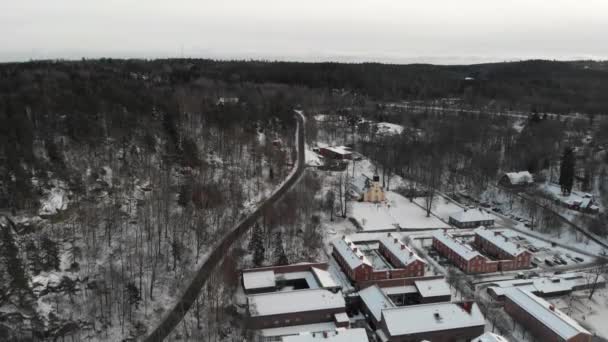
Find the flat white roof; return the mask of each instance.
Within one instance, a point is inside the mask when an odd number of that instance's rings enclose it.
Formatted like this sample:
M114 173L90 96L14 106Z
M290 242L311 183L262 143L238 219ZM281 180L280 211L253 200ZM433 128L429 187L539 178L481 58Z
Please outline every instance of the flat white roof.
M335 280L331 274L331 273L325 270L319 268L313 267L311 268L312 272L320 285L320 287L327 288L339 287L339 285Z
M455 213L450 215L450 217L459 222L469 222L490 221L494 221L496 218L479 207L478 209L464 209Z
M424 297L446 296L451 295L450 288L445 279L441 278L440 279L426 280L419 280L414 282L416 287L423 298Z
M361 328L357 328L355 329L338 329L334 331L315 333L302 333L299 335L291 336L287 336L283 338L283 342L313 342L317 341L338 342L369 342L365 329Z
M466 260L470 260L478 256L482 256L480 253L474 250L470 247L460 242L455 240L451 235L440 230L433 232L433 237L437 239L456 253Z
M527 171L522 171L518 172L512 172L504 174L509 178L509 179L512 184L528 184L533 182L533 176Z
M412 250L407 246L401 242L397 236L393 236L390 232L388 235L384 236L380 239L380 243L384 245L402 264L406 266L413 262L417 260L422 262L426 264L426 262L421 258ZM394 265L398 267L400 265ZM397 240L395 243L395 239Z
M520 245L514 242L508 237L503 234L504 230L491 230L487 228L483 227L478 228L473 231L478 235L487 240L505 252L514 257L515 257L523 253L528 251Z
M357 247L357 253L353 249L354 245L347 237L335 240L332 244L336 249L339 254L343 257L351 269L354 269L358 267L363 264L371 265L371 263ZM351 243L352 247L348 245Z
M306 289L300 290L284 292L275 292L248 296L249 311L252 317L292 313L331 309L345 308L345 302L341 292L334 293L324 289Z
M334 314L334 318L336 322L341 323L348 323L351 321L346 313L337 313L339 314Z
M412 293L418 293L416 286L412 285L401 285L403 286L398 286L384 287L380 289L387 295L396 295Z
M555 275L548 277L537 277L529 279L519 279L493 282L491 287L497 295L504 295L509 288L516 287L531 292L535 292L547 294L558 292L571 291L575 286L588 285L588 274L584 273L563 273L565 274ZM604 278L600 276L597 281L601 283L605 282Z
M345 155L352 154L352 153L348 147L344 146L336 146L334 147L322 147L324 148L338 154Z
M482 335L472 340L472 342L509 342L507 339L499 335L491 333L492 332L487 332Z
M450 303L438 303L434 304L415 305L383 310L382 315L390 336L397 336L428 332L480 326L485 326L485 319L476 303L470 303L471 308L469 313L463 309L462 304Z
M332 331L336 329L337 327L334 322L326 322L322 323L311 324L290 326L273 328L263 329L260 331L263 337L276 337L293 335L297 335L303 332L313 332Z
M389 308L394 308L395 306L389 298L385 294L377 285L373 285L364 289L359 292L360 297L370 311L374 317L377 322L381 321L382 315L382 310Z
M530 293L517 288L510 288L505 294L508 298L519 306L548 328L555 332L559 336L567 340L581 333L591 334L571 318L562 312L553 305L542 299Z
M270 270L263 271L243 272L243 281L244 289L247 290L272 287L276 286L275 280L275 276L274 271Z

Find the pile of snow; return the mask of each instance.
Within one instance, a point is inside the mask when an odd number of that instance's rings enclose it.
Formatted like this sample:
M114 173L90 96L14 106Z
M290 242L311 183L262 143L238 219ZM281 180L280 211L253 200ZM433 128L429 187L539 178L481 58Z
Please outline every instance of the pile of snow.
M60 211L67 209L69 202L68 198L67 193L64 189L58 187L54 187L40 199L41 207L40 205L39 215L53 215Z
M385 122L381 122L377 124L377 129L379 134L390 135L398 135L402 133L404 129L405 128L401 125Z
M318 154L308 149L306 149L305 152L305 157L306 163L307 165L318 166L322 165L322 163Z

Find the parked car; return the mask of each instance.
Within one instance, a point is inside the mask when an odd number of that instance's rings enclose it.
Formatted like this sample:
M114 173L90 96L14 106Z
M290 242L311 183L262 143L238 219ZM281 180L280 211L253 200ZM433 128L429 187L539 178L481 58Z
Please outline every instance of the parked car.
M579 262L583 262L584 260L584 259L579 257L575 257L574 259Z
M549 266L553 266L554 265L553 262L549 261L551 260L545 259L545 264Z

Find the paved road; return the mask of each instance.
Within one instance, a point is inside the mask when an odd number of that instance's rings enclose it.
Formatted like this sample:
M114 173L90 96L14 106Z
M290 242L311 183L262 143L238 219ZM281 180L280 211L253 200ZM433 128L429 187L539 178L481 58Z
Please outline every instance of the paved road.
M305 168L304 145L304 140L305 118L300 111L296 111L295 116L297 120L296 141L298 155L298 159L295 167L279 188L274 191L272 195L258 206L258 208L242 220L213 247L207 259L202 265L196 274L191 283L186 289L177 303L174 307L163 319L160 323L143 341L149 342L163 341L181 321L192 305L198 296L203 286L212 272L221 262L226 252L234 242L244 235L249 229L261 216L264 210L280 200L282 196L298 182Z

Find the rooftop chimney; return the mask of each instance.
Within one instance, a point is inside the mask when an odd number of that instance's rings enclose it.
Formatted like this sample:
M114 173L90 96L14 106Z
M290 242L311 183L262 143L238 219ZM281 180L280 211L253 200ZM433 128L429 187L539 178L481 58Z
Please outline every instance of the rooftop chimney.
M363 257L365 256L361 255L359 257L360 260L363 260Z
M387 234L387 237L391 237L392 235L389 231Z
M405 245L401 244L400 247L401 245L401 250L404 250L405 249Z
M327 331L324 331L323 333L323 337L326 338L328 337L328 335Z
M411 258L414 254L414 253L410 251L409 255Z
M555 311L555 307L552 303L549 307L549 308L551 311Z
M462 304L462 308L468 313L470 314L471 312L472 306L472 302L463 302Z
M358 249L359 248L355 247L352 249L355 254L358 250Z
M394 238L394 243L398 243L398 239L396 238Z

